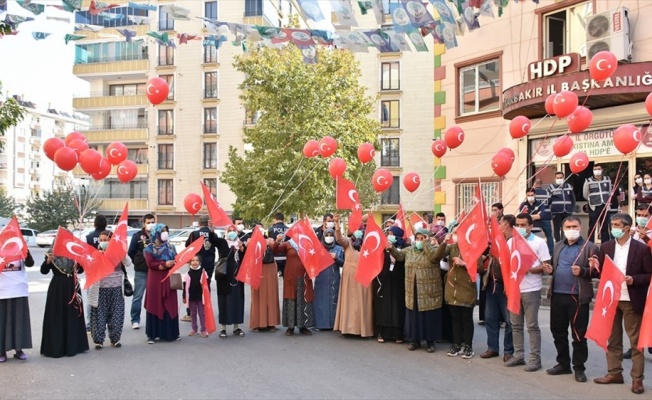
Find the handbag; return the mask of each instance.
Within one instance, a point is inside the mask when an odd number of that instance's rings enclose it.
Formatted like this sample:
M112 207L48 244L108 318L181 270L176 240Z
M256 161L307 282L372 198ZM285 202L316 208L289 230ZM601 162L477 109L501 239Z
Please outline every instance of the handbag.
M270 264L275 262L275 259L273 251L268 247L269 248L266 248L263 259L263 264Z
M129 297L133 296L134 292L133 286L132 285L126 275L124 277L123 286L124 292L124 296Z
M227 275L227 257L223 257L218 259L215 264L215 277L216 279L224 277Z
M176 272L176 273L171 274L169 279L170 281L170 289L173 290L181 290L182 288L182 278L180 273Z

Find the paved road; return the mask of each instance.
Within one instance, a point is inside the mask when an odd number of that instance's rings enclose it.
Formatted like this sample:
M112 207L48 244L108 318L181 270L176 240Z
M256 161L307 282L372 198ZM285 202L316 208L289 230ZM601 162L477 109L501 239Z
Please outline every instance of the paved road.
M458 399L567 398L606 399L640 398L629 391L629 377L626 385L601 386L591 382L582 384L576 383L571 375L556 377L547 376L543 370L532 373L504 367L499 359L481 360L477 354L472 360L446 357L447 345L439 345L434 355L423 351L409 352L404 345L389 343L379 344L373 340L343 338L336 332L317 332L311 337L299 336L285 337L282 330L272 333L247 331L245 338L229 336L225 341L214 335L207 339L184 336L190 328L188 323L180 323L183 338L180 342L146 345L144 330L132 331L127 316L122 339L123 347L119 349L107 347L70 358L52 359L39 356L44 302L50 276L41 275L36 265L29 273L31 313L34 349L26 351L31 359L22 363L11 358L0 368L0 399L71 399L92 398L96 399L133 398L145 399L244 398L358 398L381 399L427 398ZM543 339L544 369L555 365L555 351L549 331L548 310L542 310L540 316ZM590 379L605 374L606 364L602 350L591 344L587 373ZM475 334L475 350L478 355L485 350L486 337L484 327L477 327ZM43 260L43 249L32 249L38 264ZM631 364L625 360L625 371L629 370ZM648 383L645 388L650 391L652 384Z

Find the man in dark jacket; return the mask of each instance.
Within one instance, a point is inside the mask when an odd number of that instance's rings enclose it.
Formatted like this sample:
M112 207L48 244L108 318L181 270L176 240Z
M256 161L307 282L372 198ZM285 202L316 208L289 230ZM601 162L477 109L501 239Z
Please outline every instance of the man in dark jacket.
M151 238L150 231L154 226L156 222L155 216L151 214L146 214L143 218L143 227L140 231L133 233L128 252L129 256L133 262L135 274L134 279L134 291L130 313L132 326L132 329L140 329L140 319L142 307L142 300L144 296L146 285L148 269L144 256L144 249L150 242Z
M554 239L552 235L551 219L551 215L546 205L542 202L536 199L535 188L529 188L526 193L526 200L522 203L519 206L518 212L528 214L532 217L534 227L542 230L546 238L546 243L550 254L552 254L554 245Z
M94 220L94 230L86 236L86 242L90 245L97 249L99 242L99 237L101 233L106 230L107 224L107 219L102 215L97 215Z
M585 335L588 327L589 317L589 306L593 297L592 277L597 277L597 273L594 269L590 268L589 259L597 255L599 251L597 246L581 237L581 224L579 218L572 216L568 216L563 223L564 240L557 242L554 248L551 264L544 264L544 273L552 274L552 280L548 296L551 300L550 309L550 326L557 352L557 364L545 372L550 375L572 374L571 360L577 382L586 382L585 363L588 358L588 347ZM568 333L569 324L571 329L573 350L572 359L569 352Z
M573 214L576 203L576 200L573 187L565 181L564 172L558 171L555 175L555 183L550 185L548 188L548 193L549 197L548 202L549 208L553 217L553 235L556 243L564 238L561 235L562 225L565 218Z
M284 240L286 240L285 235L289 228L284 222L284 213L279 212L274 215L274 224L269 228L267 233L267 237L271 238L276 239L278 235L284 235ZM283 276L286 260L285 256L277 256L275 257L278 268L278 272L279 276Z
M210 220L208 216L204 215L199 218L199 229L192 232L186 241L185 246L187 247L201 236L204 238L204 245L198 253L201 259L201 265L208 275L207 283L210 290L211 281L215 267L215 258L216 250L219 244L217 235L209 225Z

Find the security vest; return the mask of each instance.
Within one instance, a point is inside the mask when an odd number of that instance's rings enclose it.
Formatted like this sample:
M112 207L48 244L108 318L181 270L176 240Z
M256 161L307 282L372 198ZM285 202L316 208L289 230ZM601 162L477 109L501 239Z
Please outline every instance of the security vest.
M639 190L643 198L648 198L652 197L652 188L649 188L649 189L644 186L641 186Z
M550 196L549 201L552 214L573 213L573 208L575 200L573 188L568 182L561 185L551 184L548 190Z
M535 200L540 202L546 205L548 205L548 199L549 195L547 191L543 188L539 187L540 188L534 188Z
M594 207L600 206L608 203L612 188L612 182L608 176L604 176L601 180L597 180L593 177L587 178L588 186L588 199L587 199L589 206Z

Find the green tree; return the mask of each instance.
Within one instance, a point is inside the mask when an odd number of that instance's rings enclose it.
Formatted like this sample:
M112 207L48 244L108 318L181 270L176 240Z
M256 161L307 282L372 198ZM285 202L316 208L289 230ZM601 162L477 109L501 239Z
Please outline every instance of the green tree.
M24 118L26 112L23 107L20 106L16 100L10 97L4 101L0 98L0 135L4 136L6 132L10 127L14 126ZM0 141L0 151L4 149L4 144ZM2 91L2 82L0 82L0 96Z
M53 189L28 199L26 206L26 211L30 225L35 229L42 231L56 229L60 226L67 227L70 225L77 226L100 208L101 201L95 199L94 191L84 187L74 187L69 184L57 184Z
M232 146L229 150L229 159L221 178L238 197L234 208L245 219L261 218L278 209L288 215L292 213L318 215L335 209L335 183L328 174L328 161L320 157L308 159L301 153L307 140L331 136L338 141L338 149L334 156L343 158L347 164L346 178L356 181L363 206L368 207L378 199L369 183L375 167L373 162L363 166L357 158L357 147L364 142L376 143L380 129L379 122L369 117L374 107L374 99L365 95L365 89L357 82L361 74L359 64L350 52L319 49L317 64L306 64L299 49L292 44L280 49L262 47L253 49L247 54L235 58L234 67L246 76L240 86L241 92L240 99L248 112L255 110L259 116L256 125L243 131L244 155Z
M0 217L10 218L18 211L18 206L13 198L9 196L4 186L0 186Z

